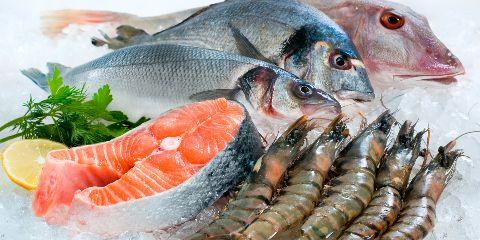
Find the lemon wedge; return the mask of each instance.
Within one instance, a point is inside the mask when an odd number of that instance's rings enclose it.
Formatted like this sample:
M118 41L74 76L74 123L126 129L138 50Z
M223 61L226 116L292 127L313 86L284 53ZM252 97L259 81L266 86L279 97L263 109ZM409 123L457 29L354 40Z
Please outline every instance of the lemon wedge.
M68 148L65 145L48 140L40 139L35 139L33 140L23 140L11 143L4 148L0 155L1 157L3 169L8 177L15 183L28 190L32 190L35 189L38 183L38 178L45 163L45 159L49 151Z

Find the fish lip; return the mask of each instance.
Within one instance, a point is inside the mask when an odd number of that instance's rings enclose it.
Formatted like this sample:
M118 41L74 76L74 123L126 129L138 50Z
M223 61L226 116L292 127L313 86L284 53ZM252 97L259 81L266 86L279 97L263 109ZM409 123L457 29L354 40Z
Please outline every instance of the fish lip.
M402 78L407 80L409 79L413 79L430 81L434 81L438 79L453 78L461 75L465 75L466 71L462 66L459 71L441 74L394 74L393 77L396 78Z
M332 120L337 116L342 113L342 108L340 104L338 103L327 103L319 105L313 104L307 104L303 106L302 107L302 111L303 113L308 115L312 118L316 118L328 120ZM309 113L306 112L311 112Z
M424 75L420 74L403 74L394 75L394 78L400 78L403 80L409 80L424 81L428 81L442 83L448 82L453 83L451 82L456 82L456 77L461 75L465 75L465 70L460 71L452 73L433 75L425 74Z
M364 93L355 91L347 90L341 90L336 92L335 92L338 97L343 100L350 99L354 99L352 100L363 102L367 102L371 101L375 99L375 93L373 92L368 92Z

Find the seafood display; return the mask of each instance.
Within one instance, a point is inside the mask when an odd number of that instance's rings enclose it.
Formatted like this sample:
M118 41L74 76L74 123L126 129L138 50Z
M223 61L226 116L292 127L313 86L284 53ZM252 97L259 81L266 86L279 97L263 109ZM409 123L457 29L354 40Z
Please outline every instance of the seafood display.
M411 126L411 122L406 121L402 126L393 147L387 151L383 165L379 168L375 182L376 190L368 206L363 212L344 232L339 239L345 240L348 239L374 239L379 237L388 227L392 225L398 215L402 205L402 197L406 189L411 171L420 153L421 142L424 132L419 133L414 137L414 126Z
M330 168L337 155L339 148L346 138L345 133L348 131L342 117L338 117L329 125L321 136L305 150L302 157L296 161L288 172L289 177L286 185L281 191L279 195L268 209L261 214L258 218L241 233L249 239L272 239L278 232L282 232L299 223L311 213L320 198L320 194L323 188L323 183L327 179Z
M209 239L267 240L368 239L424 239L430 234L435 238L444 227L434 230L437 204L455 172L455 165L465 153L455 147L460 137L480 132L471 129L439 149L435 158L429 150L466 127L454 129L436 123L426 115L412 115L417 109L401 104L412 101L420 109L442 106L442 102L424 89L431 87L423 81L454 83L456 76L466 73L462 63L433 33L426 18L405 5L381 0L226 0L208 6L160 16L144 18L129 14L105 11L57 10L44 16L44 33L56 37L69 24L111 23L116 29L117 37L101 31L103 38L91 38L96 48L84 42L89 51L99 51L95 57L70 62L55 55L46 56L77 67L48 62L46 74L36 68L23 69L20 78L39 92L23 102L24 114L0 124L0 144L9 143L0 150L0 164L7 179L31 193L6 190L26 199L33 219L49 228L54 238L131 239ZM476 114L476 99L461 96L466 102L475 104L465 115L447 108L430 116L453 116L467 119ZM458 101L459 95L445 95L449 101ZM0 230L0 239L14 239L18 236L5 236ZM454 88L437 84L435 89L446 88L445 93ZM431 132L438 132L439 139L431 140ZM89 32L78 38L79 42L93 34ZM417 100L427 95L431 97L428 102ZM5 210L0 193L0 213ZM465 88L463 80L456 88ZM25 66L39 65L28 61Z
M425 17L406 6L398 3L382 0L364 0L360 1L344 0L300 0L304 3L308 4L320 10L342 27L345 32L349 35L364 62L370 78L377 85L391 85L392 76L396 80L410 79L431 80L448 83L455 76L464 74L465 70L459 59L453 55L449 49L436 37ZM79 10L59 10L50 12L44 15L43 33L54 37L61 32L63 28L71 24L94 24L110 22L117 26L128 25L141 29L142 34L157 32L175 25L179 23L203 8L196 8L170 14L152 17L141 17L130 14L114 12ZM122 37L122 28L118 28L119 34Z
M188 239L200 239L230 236L234 236L256 219L261 211L267 207L280 183L287 169L296 158L308 132L314 127L313 123L308 121L305 116L299 119L271 145L267 152L257 161L253 173L242 187L235 199L228 204L225 211L212 223L206 228L187 238Z
M178 224L194 216L215 201L233 186L243 180L253 167L253 160L262 155L262 145L260 137L243 107L237 103L222 99L191 104L165 113L153 121L121 137L106 143L49 152L35 194L33 209L36 215L45 217L47 222L58 224L72 224L79 228L92 232L113 234L129 230L146 231ZM103 224L90 224L89 218L93 218Z
M164 45L153 45L135 46L115 51L95 60L74 68L69 68L56 64L49 64L50 69L57 67L60 71L66 84L81 87L85 86L87 90L96 89L106 84L110 86L112 94L118 97L112 102L112 106L130 115L139 115L155 117L173 107L177 107L198 100L206 100L221 97L238 100L246 106L252 108L251 115L258 114L272 118L295 119L303 115L318 116L332 119L340 110L340 105L335 98L324 91L286 71L265 62L241 56L213 50L186 46L166 44ZM42 88L46 89L47 76L35 69L29 69L22 72Z
M410 184L408 189L403 208L398 219L395 223L380 239L384 240L391 239L423 239L432 229L436 220L435 213L436 205L439 198L455 171L455 165L458 158L464 154L459 150L452 150L455 144L451 142L444 147L440 147L437 156L417 174Z

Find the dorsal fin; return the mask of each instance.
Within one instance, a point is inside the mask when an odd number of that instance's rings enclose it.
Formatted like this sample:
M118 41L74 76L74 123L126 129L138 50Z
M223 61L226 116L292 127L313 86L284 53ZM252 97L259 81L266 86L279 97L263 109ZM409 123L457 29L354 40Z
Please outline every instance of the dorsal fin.
M233 36L235 40L237 49L241 55L252 58L256 59L276 65L272 61L259 52L257 48L252 44L246 36L242 34L240 30L237 28L230 22L228 26L232 32Z

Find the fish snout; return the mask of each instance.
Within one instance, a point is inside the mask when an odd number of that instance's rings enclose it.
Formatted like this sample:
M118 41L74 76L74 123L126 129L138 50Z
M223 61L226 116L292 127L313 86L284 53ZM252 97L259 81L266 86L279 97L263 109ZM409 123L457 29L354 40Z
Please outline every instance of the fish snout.
M434 51L427 49L426 53L423 57L422 55L419 66L426 72L422 75L434 76L432 77L451 77L465 74L465 69L459 58L458 58L449 50L445 46L441 47L436 47L441 50Z
M315 101L310 101L306 104L302 104L301 109L302 113L311 116L317 116L319 115L324 116L328 115L329 116L335 116L341 113L341 105L334 97L327 93L320 90L317 90L315 94Z

